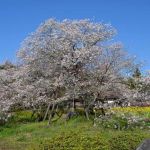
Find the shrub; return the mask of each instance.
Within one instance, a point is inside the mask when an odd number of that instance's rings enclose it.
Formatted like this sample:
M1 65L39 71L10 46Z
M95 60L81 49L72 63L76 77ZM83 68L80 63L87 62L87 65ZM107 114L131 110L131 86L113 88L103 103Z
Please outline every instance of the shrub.
M139 132L140 133L131 133L121 132L118 134L114 134L110 141L111 143L111 150L134 150L138 147L139 143L142 143L140 142L148 136L146 135L145 135Z
M4 125L7 121L8 122L11 117L12 116L8 113L6 113L0 112L0 125Z
M122 131L121 132L115 131L109 135L106 135L106 133L101 133L98 131L97 133L91 134L85 134L81 131L82 132L77 132L63 133L51 139L48 139L43 141L38 145L35 146L35 145L30 146L29 150L135 150L142 141L143 140L148 137L148 135L138 131L137 133L135 130L135 133L130 131L126 132Z
M12 117L10 118L10 122L13 123L22 123L31 122L35 121L37 117L36 116L32 117L32 111L20 111L12 113Z
M101 136L97 134L90 135L77 132L73 133L69 132L71 133L64 133L60 135L49 140L45 140L43 143L42 141L38 147L34 147L36 146L30 147L31 150L37 149L36 150L69 150L83 150L87 149L92 150L109 150L109 144L107 139L102 136Z
M139 129L148 128L149 130L150 126L150 116L147 114L150 114L149 110L150 110L148 107L142 108L131 107L128 107L124 108L114 108L109 111L105 116L103 115L98 116L100 117L95 118L94 124L101 126L105 128L117 129L120 130L128 129L141 128Z

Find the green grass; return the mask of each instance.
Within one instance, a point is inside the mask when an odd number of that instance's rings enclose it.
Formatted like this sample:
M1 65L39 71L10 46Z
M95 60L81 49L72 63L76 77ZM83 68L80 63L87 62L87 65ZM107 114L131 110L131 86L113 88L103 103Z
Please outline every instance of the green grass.
M138 145L146 138L150 138L150 130L144 130L138 129L122 131L104 128L99 126L94 127L92 120L88 121L85 117L81 116L72 118L72 119L66 122L63 118L57 121L52 123L51 126L47 126L47 121L43 122L36 122L36 118L31 118L32 113L28 111L16 112L9 123L4 126L0 126L0 150L135 150Z

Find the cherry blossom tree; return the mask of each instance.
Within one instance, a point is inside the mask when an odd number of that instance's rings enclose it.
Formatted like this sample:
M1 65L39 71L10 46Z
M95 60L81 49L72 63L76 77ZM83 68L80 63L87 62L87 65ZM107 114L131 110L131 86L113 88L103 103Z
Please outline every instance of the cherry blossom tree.
M83 100L85 111L87 118L89 118L88 114L90 107L94 107L95 103L98 107L100 103L104 107L104 102L110 100L125 100L130 99L133 95L134 91L130 89L128 85L123 83L127 74L131 72L135 67L132 58L128 56L121 43L116 43L111 39L116 35L116 30L111 25L102 23L96 23L87 19L83 20L64 20L60 22L53 19L49 19L42 24L30 35L24 40L18 52L18 57L19 61L17 67L4 68L1 65L0 75L1 83L0 92L2 93L0 96L0 107L7 108L16 103L21 102L23 103L24 107L35 109L42 109L43 104L44 106L45 115L44 120L49 113L49 123L59 103L64 103L72 100L72 111L75 111L75 100ZM47 110L45 107L46 104Z
M90 95L91 98L88 101L87 107L97 99L106 99L107 95L109 91L114 92L121 85L122 75L131 70L132 66L132 60L127 55L120 44L116 43L112 43L111 39L115 34L116 32L114 28L107 24L90 22L90 20L66 20L59 22L53 19L49 19L42 24L36 31L26 38L21 47L18 53L20 59L22 75L22 83L27 86L24 90L28 98L30 94L29 103L39 103L39 101L43 101L49 103L49 109L51 103L55 104L59 102L65 101L72 98L73 104L73 110L74 108L74 100L82 97L86 101L85 95Z
M17 68L14 65L7 61L5 64L0 66L0 111L8 111L10 106L14 104L15 102L14 98L17 93L15 84Z

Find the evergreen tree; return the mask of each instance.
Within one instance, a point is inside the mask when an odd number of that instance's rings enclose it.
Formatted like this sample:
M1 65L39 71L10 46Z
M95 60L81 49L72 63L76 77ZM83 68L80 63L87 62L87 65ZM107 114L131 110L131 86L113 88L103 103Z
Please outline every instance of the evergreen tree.
M132 78L141 78L141 73L139 68L136 68L132 76L134 77Z

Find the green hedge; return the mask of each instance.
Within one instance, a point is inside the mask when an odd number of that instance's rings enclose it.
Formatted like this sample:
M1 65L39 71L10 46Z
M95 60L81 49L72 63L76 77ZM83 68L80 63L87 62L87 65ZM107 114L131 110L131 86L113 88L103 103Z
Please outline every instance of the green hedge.
M30 146L29 150L135 150L142 141L143 140L149 136L146 134L140 133L142 132L137 133L127 132L129 133L123 132L116 132L116 134L104 135L106 134L101 133L90 135L92 134L85 134L81 132L77 132L73 133L69 132L71 133L63 133L58 136L48 140L48 139L43 141L38 145L35 146L35 145Z
M114 134L110 140L110 144L111 146L110 150L135 150L142 141L146 138L148 138L148 134L144 134L140 132L138 133L131 132L129 133L121 132L118 134Z

